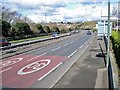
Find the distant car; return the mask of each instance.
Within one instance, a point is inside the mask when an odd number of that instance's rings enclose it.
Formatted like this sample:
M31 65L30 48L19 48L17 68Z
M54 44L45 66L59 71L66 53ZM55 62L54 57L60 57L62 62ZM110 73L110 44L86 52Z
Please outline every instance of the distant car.
M9 43L4 37L4 39L0 39L0 47L7 46L11 45L10 41Z
M87 35L91 35L91 32L89 31L87 31Z
M56 33L54 33L50 36L54 37L58 37L58 34Z
M71 32L68 32L67 35L71 35Z

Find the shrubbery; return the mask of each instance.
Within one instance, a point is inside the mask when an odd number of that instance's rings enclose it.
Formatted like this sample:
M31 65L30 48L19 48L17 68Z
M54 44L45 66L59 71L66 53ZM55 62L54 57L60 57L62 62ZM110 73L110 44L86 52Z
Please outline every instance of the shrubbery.
M111 37L113 45L113 49L115 54L116 61L118 65L118 66L120 70L120 31L112 31L112 39Z

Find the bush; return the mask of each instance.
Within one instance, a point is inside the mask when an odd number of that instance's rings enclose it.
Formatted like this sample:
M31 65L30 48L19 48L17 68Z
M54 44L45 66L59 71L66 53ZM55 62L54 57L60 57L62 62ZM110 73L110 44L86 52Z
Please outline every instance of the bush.
M33 34L33 33L30 29L30 27L27 23L23 22L17 22L16 24L15 22L15 26L14 24L12 30L14 35L19 35L19 36Z
M51 31L52 29L52 32L55 32L59 34L60 32L59 28L57 26L53 26L55 27L52 27Z
M8 37L9 35L11 26L10 23L9 23L4 20L1 20L0 18L0 31L1 29L0 34L2 33L3 36Z
M46 33L44 29L41 24L37 24L35 25L36 29L40 32L38 33L41 34Z
M50 26L44 26L44 28L45 32L50 33L51 33L51 31L49 27Z
M114 53L115 53L116 62L117 62L119 69L120 67L120 32L118 31L112 31L112 39L111 37L112 40Z
M93 32L97 32L98 30L97 29L93 29Z

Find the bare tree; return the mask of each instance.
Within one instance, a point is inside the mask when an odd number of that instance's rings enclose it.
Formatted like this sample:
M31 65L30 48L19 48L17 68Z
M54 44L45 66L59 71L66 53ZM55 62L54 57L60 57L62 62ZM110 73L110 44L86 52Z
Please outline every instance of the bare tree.
M116 17L120 18L120 1L116 4L114 4L112 14L112 16L116 16Z
M12 11L8 8L5 8L3 5L2 10L2 19L6 21L11 24L11 23L15 23L18 19L19 21L21 17L21 14L16 11Z

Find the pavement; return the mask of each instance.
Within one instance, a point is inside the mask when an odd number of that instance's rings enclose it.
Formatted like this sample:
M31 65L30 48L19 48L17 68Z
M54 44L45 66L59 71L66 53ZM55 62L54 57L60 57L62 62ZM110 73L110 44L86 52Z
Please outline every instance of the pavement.
M104 53L106 52L104 42L103 40L97 40L97 36L94 34L90 35L86 35L86 32L84 32L74 36L70 36L70 37L60 41L60 42L53 44L51 44L42 48L37 49L18 55L8 58L2 61L3 65L3 69L0 72L2 75L2 86L5 87L26 88L52 88L106 88L108 87L107 80L107 70L105 67L105 62L103 55L98 53ZM100 57L95 57L98 56Z
M98 38L96 34L95 37L93 41L85 51L71 67L64 75L51 89L58 88L108 88L108 80L107 69L105 67L105 59L104 55L106 52L106 50L105 45L103 40L98 40Z

